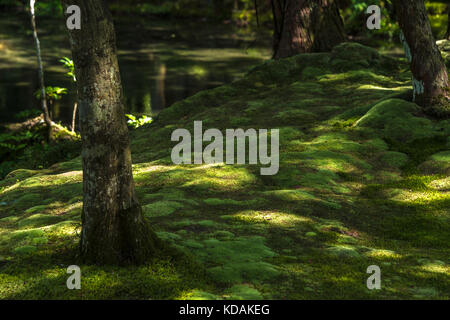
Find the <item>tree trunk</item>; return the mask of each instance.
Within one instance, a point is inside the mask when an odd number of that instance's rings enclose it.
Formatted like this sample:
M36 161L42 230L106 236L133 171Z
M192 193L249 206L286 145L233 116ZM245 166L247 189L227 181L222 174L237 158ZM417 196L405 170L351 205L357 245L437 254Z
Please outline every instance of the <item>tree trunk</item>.
M292 56L300 53L329 51L336 45L346 40L344 28L337 4L334 0L272 0L272 7L273 11L275 28L274 37L274 58L282 58Z
M74 134L75 130L76 117L77 107L77 102L75 102L74 105L73 110L72 121L71 132L73 132Z
M77 81L79 113L79 124L82 140L83 186L83 202L81 244L81 254L85 261L100 264L124 264L145 262L154 255L159 245L159 241L144 218L134 190L128 132L124 112L122 88L116 52L115 32L111 16L105 0L63 0L64 7L75 4L81 8L81 29L69 31Z
M411 69L413 76L413 81L414 99L416 103L435 115L441 116L448 112L448 78L445 64L443 60L432 33L425 6L423 0L395 0L395 8L400 26L402 30L402 41L404 45L407 57L411 64Z
M43 65L41 56L40 43L37 32L36 22L35 15L35 0L30 0L30 11L31 23L33 31L33 37L35 42L37 59L38 65L38 70L39 82L41 94L41 105L44 117L44 120L48 128L48 137L50 140L52 123L48 110L47 105L45 85L44 78Z
M445 38L448 40L450 40L450 5L447 5L447 13L448 17L447 28Z

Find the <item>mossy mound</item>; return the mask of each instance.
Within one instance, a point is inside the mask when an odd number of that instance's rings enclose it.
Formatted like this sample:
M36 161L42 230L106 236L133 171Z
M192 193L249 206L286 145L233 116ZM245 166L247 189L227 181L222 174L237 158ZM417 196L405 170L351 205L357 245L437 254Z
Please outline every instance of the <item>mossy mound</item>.
M439 134L442 128L439 123L435 124L430 120L416 115L420 113L420 109L416 104L398 99L390 99L381 102L372 107L368 112L355 123L355 126L361 128L368 128L381 131L384 137L394 139L401 142L409 142L416 139L431 137ZM444 126L446 132L450 132L448 126Z

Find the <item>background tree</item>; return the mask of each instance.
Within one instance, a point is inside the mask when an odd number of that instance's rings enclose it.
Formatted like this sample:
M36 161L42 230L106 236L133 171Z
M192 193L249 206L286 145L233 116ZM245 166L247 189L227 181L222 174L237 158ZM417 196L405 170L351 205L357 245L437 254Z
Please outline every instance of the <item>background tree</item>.
M50 118L47 106L46 94L46 90L44 80L44 76L43 65L41 56L40 43L38 36L35 15L35 0L30 0L30 11L31 23L33 31L33 36L35 43L36 49L36 53L38 65L38 71L40 91L40 95L41 105L44 117L44 120L48 128L48 136L50 139L51 132L52 122Z
M78 5L81 10L81 29L69 31L78 89L79 119L82 142L83 186L83 200L81 246L82 257L87 261L103 264L142 263L155 254L159 241L142 215L141 208L135 195L128 132L124 112L122 87L116 52L116 42L113 22L105 0L63 0L64 8L70 5Z
M447 27L445 35L445 38L448 40L450 40L450 4L447 4L447 9L446 7L447 15Z
M432 33L431 27L423 0L395 0L395 8L400 27L402 30L402 37L407 56L411 63L411 71L413 75L413 83L414 95L416 103L433 113L438 115L449 114L448 99L448 79L446 67L443 60Z
M296 54L308 52L319 52L328 51L336 45L346 40L343 22L340 16L338 6L335 0L271 0L274 20L274 58L279 58L288 57Z

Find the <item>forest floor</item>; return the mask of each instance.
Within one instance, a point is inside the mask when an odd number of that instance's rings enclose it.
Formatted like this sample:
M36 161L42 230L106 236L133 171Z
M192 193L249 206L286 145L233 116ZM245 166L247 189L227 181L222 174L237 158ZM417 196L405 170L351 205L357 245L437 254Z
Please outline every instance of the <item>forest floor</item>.
M179 252L176 256L156 258L147 265L136 267L103 267L80 264L82 275L82 290L66 289L67 266L79 263L75 257L79 239L82 198L82 173L80 157L42 170L16 170L0 183L0 298L17 299L115 299L450 299L450 193L450 120L438 121L425 116L415 104L411 103L410 74L404 61L380 55L376 50L356 44L347 44L336 47L331 53L305 54L277 61L269 61L253 69L242 79L227 85L201 92L162 111L153 123L131 132L136 191L145 213L156 232ZM276 176L261 176L258 165L174 165L171 160L171 134L175 128L186 128L192 132L194 120L203 120L203 128L280 128L280 169ZM371 264L381 267L381 290L370 290L366 287L367 269Z

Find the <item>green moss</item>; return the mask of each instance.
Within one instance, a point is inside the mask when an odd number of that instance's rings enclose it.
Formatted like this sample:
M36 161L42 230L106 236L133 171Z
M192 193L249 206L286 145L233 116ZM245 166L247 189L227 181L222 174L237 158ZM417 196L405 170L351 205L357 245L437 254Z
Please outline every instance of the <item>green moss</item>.
M188 247L191 248L199 249L203 248L203 244L197 241L193 240L186 240L182 242L181 241L182 246Z
M301 75L302 79L308 80L315 79L319 76L324 74L329 73L329 71L323 68L311 66L307 66L309 67L304 68Z
M280 111L274 118L275 123L279 124L288 125L292 125L310 122L315 120L316 116L314 113L308 111L296 109L290 109L292 110L288 110Z
M159 201L143 206L143 211L145 216L150 217L154 217L165 216L169 215L173 213L178 209L182 208L183 204L180 203L175 201Z
M303 175L299 183L301 185L310 188L333 191L339 193L346 193L350 191L349 189L344 186L340 185L335 181L339 179L336 174L328 170L320 170L315 173L308 173Z
M198 290L194 290L189 296L189 300L218 300L219 298L217 295L210 293Z
M371 67L375 67L381 63L383 58L376 50L362 45L354 42L351 43L347 42L338 45L334 47L331 53L332 58L331 63L333 66L339 70L346 69L354 69Z
M258 300L263 299L263 297L259 291L247 285L233 285L227 292L227 294L231 297L228 297L232 300Z
M340 245L341 246L335 246L327 248L326 250L330 255L335 256L341 258L360 258L361 256L358 251L354 248L353 247Z
M440 152L432 155L430 158L435 161L440 161L450 163L450 151L443 151L445 152Z
M22 246L15 248L13 252L17 254L23 255L28 254L34 253L37 249L35 246L29 245L24 245L26 246Z
M303 135L303 134L299 129L292 127L283 127L278 130L280 130L279 133L280 140L285 143L288 141L301 138Z
M210 228L218 226L218 225L215 221L211 220L200 220L202 221L198 221L197 224L204 227L208 227Z
M36 204L40 202L42 200L41 195L42 194L32 193L27 193L25 194L19 198L17 200L18 205L22 207L27 206L29 207L30 204Z
M371 165L362 159L358 158L351 154L342 153L333 151L325 150L312 150L300 153L298 156L302 164L306 165L319 170L333 172L342 171L346 171L357 168L365 169L367 170L371 168ZM350 149L355 147L354 146L350 147L346 147ZM327 175L332 175L332 173L328 173Z
M37 237L32 239L32 244L34 245L47 244L48 242L48 238L44 237Z
M439 134L431 120L414 116L414 115L420 111L417 105L400 99L391 99L380 102L373 107L360 119L356 122L355 126L358 128L368 128L379 131L384 137L396 140L402 142L411 142L412 140L429 137Z
M27 238L30 239L37 237L43 237L44 235L44 231L40 229L28 229L30 230L16 231L12 232L9 234L3 236L2 239L7 239L15 241L20 241Z
M219 282L234 283L238 283L245 280L260 281L271 279L278 276L280 273L275 266L263 261L266 258L272 257L276 255L273 251L264 244L264 238L260 237L240 237L233 240L224 241L220 241L216 239L210 239L202 241L204 246L201 250L196 251L197 255L206 263L216 265L209 268L209 272L214 279Z
M223 230L218 230L211 234L211 236L220 240L224 240L231 239L235 237L235 236L236 235L231 232Z
M159 238L167 241L172 242L183 239L178 235L174 233L159 231L157 234Z
M277 198L278 199L285 201L296 201L309 200L313 200L317 198L313 195L307 192L300 190L275 190L273 191L268 191L264 192L265 195Z
M208 198L203 201L208 205L215 206L227 206L231 205L236 206L245 206L261 204L265 202L264 199L256 199L240 201L231 199Z
M21 169L17 169L9 173L6 177L6 179L13 179L17 181L18 180L20 181L33 176L34 175L38 174L40 172L37 170Z
M23 219L22 219L18 222L18 226L21 228L31 227L33 228L50 225L61 221L60 217L44 214L35 214Z
M42 211L46 209L47 207L47 205L37 205L39 206L35 206L30 208L25 211L25 213L33 213L37 211Z
M430 287L427 287L423 288L416 288L412 289L412 291L414 295L415 298L421 298L419 299L428 298L439 296L439 291L434 288Z
M388 145L384 140L379 138L375 138L368 141L365 143L378 150L384 151L382 150L388 150L389 146Z
M302 92L312 94L323 94L324 92L323 88L322 87L319 83L314 82L298 81L297 81L290 84L289 89L290 89L294 92ZM316 72L322 69L317 68L313 68L308 70L305 70L309 68L308 67L303 70L302 74L316 76L320 73Z
M387 152L382 156L381 160L384 165L391 167L395 167L400 168L405 165L408 161L408 157L406 154L398 152L392 151L388 152Z

